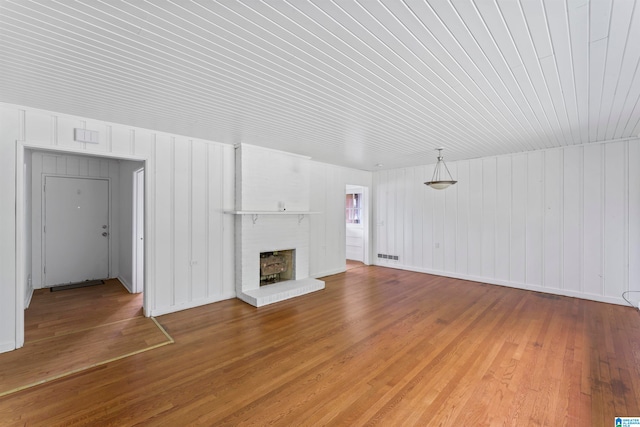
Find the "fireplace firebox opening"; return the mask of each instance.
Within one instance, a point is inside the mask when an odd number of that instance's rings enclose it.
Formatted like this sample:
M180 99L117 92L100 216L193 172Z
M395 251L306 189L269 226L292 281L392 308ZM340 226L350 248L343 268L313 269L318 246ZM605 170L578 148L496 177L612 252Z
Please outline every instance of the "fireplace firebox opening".
M260 253L260 286L268 285L289 280L295 280L295 249L287 249L289 250L284 250L265 252Z

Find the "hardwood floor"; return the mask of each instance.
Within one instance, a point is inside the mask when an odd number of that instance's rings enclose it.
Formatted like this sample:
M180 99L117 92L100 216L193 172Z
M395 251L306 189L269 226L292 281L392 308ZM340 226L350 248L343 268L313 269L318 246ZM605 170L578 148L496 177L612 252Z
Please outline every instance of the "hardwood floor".
M600 426L613 425L614 416L640 416L640 314L637 309L378 267L363 267L325 278L326 290L257 309L235 299L158 317L175 343L0 398L1 425L168 425L257 425L304 426L415 425Z
M172 343L171 339L154 321L141 315L142 295L131 295L116 278L101 285L57 292L42 289L35 292L29 308L25 313L25 347L0 356L0 397L31 387L144 351L150 351L160 346Z

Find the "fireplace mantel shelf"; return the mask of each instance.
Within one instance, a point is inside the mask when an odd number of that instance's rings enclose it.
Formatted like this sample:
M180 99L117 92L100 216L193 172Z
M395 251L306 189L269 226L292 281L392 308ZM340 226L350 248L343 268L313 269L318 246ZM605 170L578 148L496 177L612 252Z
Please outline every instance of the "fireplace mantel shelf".
M243 215L252 215L254 225L257 221L259 215L298 215L298 223L300 224L305 215L314 214L319 214L323 212L299 211L224 211L228 214Z
M316 214L320 214L323 212L301 211L224 211L229 214L244 215L299 215Z

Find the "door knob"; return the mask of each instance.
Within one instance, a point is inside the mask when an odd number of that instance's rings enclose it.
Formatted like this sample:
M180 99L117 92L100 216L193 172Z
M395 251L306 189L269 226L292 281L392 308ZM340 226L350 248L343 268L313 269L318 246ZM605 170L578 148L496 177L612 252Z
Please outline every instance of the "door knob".
M105 237L109 235L109 233L108 232L104 232L103 231L102 236L106 236Z

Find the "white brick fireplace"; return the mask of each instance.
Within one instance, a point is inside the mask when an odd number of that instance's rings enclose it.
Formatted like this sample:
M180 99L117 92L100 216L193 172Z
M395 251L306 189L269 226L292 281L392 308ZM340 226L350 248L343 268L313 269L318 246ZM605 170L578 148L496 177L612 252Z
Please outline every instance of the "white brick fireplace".
M236 146L236 208L235 213L236 279L236 293L238 298L252 305L258 307L324 289L324 282L309 277L309 240L310 236L309 221L309 194L310 183L309 158L250 145L243 144ZM295 249L295 279L260 286L260 253L285 250Z

